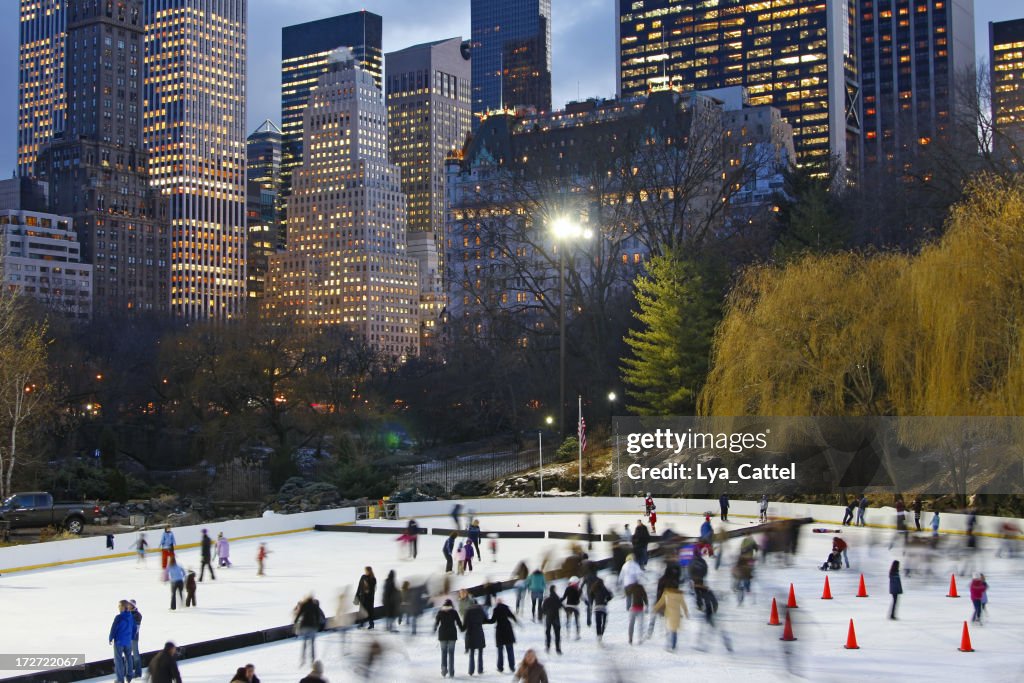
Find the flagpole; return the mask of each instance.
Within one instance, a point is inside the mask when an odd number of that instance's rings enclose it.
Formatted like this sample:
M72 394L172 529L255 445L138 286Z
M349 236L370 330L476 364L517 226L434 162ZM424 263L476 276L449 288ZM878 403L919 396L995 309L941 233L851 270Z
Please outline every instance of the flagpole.
M582 497L582 465L583 443L583 435L581 427L583 423L582 418L582 399L581 395L578 395L578 436L579 458L579 497Z

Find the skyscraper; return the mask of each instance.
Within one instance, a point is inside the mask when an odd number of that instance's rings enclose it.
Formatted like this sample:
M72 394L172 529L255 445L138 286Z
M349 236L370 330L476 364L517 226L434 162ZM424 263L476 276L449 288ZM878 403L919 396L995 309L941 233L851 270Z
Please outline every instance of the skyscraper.
M264 312L271 319L287 324L344 326L394 362L418 353L417 305L418 291L416 262L407 256L406 205L400 184L398 168L387 160L387 112L381 91L372 74L361 69L347 48L339 48L330 57L328 70L320 76L304 113L304 157L302 166L295 170L287 214L289 236L286 251L270 258Z
M781 110L784 119L792 125L798 162L826 162L832 157L842 159L849 174L858 172L861 129L859 118L859 78L856 55L856 0L736 0L726 3L697 3L690 0L618 0L618 93L623 98L637 97L657 89L706 90L739 85L747 87L751 106L770 104Z
M66 75L63 132L57 132L41 148L34 167L37 175L49 183L50 211L72 218L81 243L83 260L93 265L93 308L98 317L150 313L165 314L169 311L170 249L167 203L150 187L149 158L143 143L143 73L144 29L141 0L124 0L105 4L87 0L68 0L64 5L66 16Z
M40 150L63 125L64 94L65 0L20 0L18 116L18 175L33 176L35 160Z
M284 246L283 218L280 199L281 131L272 121L266 120L247 138L247 260L246 267L247 295L250 300L262 298L264 292L268 257Z
M461 148L471 127L470 49L467 43L458 37L409 47L386 55L389 158L400 169L402 192L406 195L410 253L418 261L421 286L419 307L421 344L429 347L444 303L444 292L440 276L443 270L441 243L444 235L445 159L450 152ZM418 236L413 240L413 233L427 233L428 237Z
M246 149L246 26L247 0L145 0L146 42L145 112L144 137L151 156L152 183L170 202L171 236L171 312L189 319L228 319L242 314L245 300L246 200L245 173Z
M551 0L471 0L472 97L472 108L475 126L481 114L504 107L531 106L540 111L550 111L551 105Z
M378 88L382 88L383 57L382 46L382 17L364 10L282 28L281 84L282 180L281 196L285 206L291 190L293 169L303 163L303 116L311 91L316 87L318 78L328 69L328 57L337 47L348 47L354 58L363 70L372 76Z
M995 153L1019 164L1024 156L1024 18L1001 22L989 22L992 118L995 129Z
M862 86L863 157L865 165L898 163L917 146L925 146L936 140L948 140L953 130L951 126L958 97L973 91L975 83L975 57L973 0L859 0L860 69Z

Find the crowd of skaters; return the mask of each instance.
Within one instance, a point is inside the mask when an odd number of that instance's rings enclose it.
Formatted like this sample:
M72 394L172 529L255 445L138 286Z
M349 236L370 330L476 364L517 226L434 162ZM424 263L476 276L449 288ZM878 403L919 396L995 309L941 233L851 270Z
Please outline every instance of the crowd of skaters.
M521 561L514 572L515 610L505 602L493 584L487 583L481 601L462 590L450 598L447 577L440 593L431 593L426 586L399 582L395 571L390 571L383 585L381 600L386 632L397 632L404 621L410 635L416 635L420 616L436 605L432 628L440 646L442 676L455 677L455 648L461 632L470 676L484 673L485 625L493 625L498 671L513 670L517 680L547 681L547 673L532 649L525 652L517 667L515 655L516 630L523 627L524 595L529 592L531 620L544 626L546 652L561 656L563 620L567 638L581 639L581 615L585 609L587 629L593 628L599 644L608 626L609 606L617 592L624 598L628 641L631 645L652 639L659 616L663 622L667 649L676 650L683 621L691 618L686 596L691 596L710 633L718 632L726 649L732 651L730 635L715 624L720 601L706 581L709 557L715 557L715 536L710 514L706 515L696 543L684 543L667 528L657 540L667 557L653 597L647 590L648 547L656 534L657 512L653 498L647 494L643 518L631 529L628 523L613 544L612 582L600 577L586 552L576 543L564 564L576 569L551 582L545 577L545 563L531 571ZM326 630L341 633L342 648L352 627L374 630L377 583L372 567L366 566L350 602L359 609L352 614L347 590L340 595L334 617L327 619L317 600L310 594L294 607L295 632L302 642L300 665L312 667L302 683L324 682L322 662L316 658L315 637ZM118 683L142 676L137 642L142 616L134 600L122 600L110 634ZM466 528L452 531L442 545L446 575L471 572L483 538L479 521L468 516ZM164 577L172 586L172 610L185 589L185 606L195 606L195 571L184 571L176 561L173 531L167 526L160 541ZM750 589L759 544L750 536L743 538L732 574L732 586L740 606ZM204 528L200 545L201 567L198 582L204 581L206 569L215 581L213 559L222 568L231 566L227 539L221 533L215 543ZM180 681L173 643L168 643L149 666L154 681ZM987 605L987 582L983 574L975 573L969 586L975 621L981 622ZM889 570L890 619L896 619L898 600L903 591L899 561L894 561ZM386 648L379 640L372 640L357 668L369 679ZM826 569L849 568L848 543L835 535ZM400 539L406 544L410 558L417 558L419 526L411 519ZM849 505L844 523L864 524L864 496ZM239 668L233 683L258 683L251 665ZM897 533L906 532L907 506L897 505ZM269 550L261 542L257 556L258 573L262 575ZM977 520L972 512L967 527L967 546L977 547L973 533ZM915 526L921 530L921 498L908 507L915 515ZM728 496L720 497L720 520L728 522ZM137 544L142 563L148 542L141 534ZM761 522L767 519L767 495L760 500ZM933 511L932 532L937 535L939 510ZM587 515L588 550L594 521ZM492 534L491 554L496 561L497 543ZM459 526L458 505L451 515Z

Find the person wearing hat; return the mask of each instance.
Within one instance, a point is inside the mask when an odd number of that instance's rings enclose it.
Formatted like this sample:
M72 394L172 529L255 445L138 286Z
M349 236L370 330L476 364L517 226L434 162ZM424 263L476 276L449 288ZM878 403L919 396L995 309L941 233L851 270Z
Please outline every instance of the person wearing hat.
M312 669L305 677L301 679L299 683L326 683L326 680L323 676L323 663L319 660L315 660L312 665Z
M449 677L454 678L455 674L454 654L458 631L464 629L463 623L451 599L446 599L443 605L438 611L435 618L434 632L437 632L441 651L441 657L442 677Z
M177 648L173 642L168 641L162 650L155 655L151 660L149 666L149 679L150 683L182 683L181 675L176 662Z
M213 542L208 533L207 529L202 529L201 546L201 568L199 577L199 581L202 582L204 578L206 568L209 568L211 575L211 580L215 580L214 569L211 561L213 546Z
M582 591L580 585L580 578L573 576L569 581L563 593L563 598L564 608L566 615L566 624L567 638L572 625L575 621L576 633L576 640L580 640L580 604L582 597Z

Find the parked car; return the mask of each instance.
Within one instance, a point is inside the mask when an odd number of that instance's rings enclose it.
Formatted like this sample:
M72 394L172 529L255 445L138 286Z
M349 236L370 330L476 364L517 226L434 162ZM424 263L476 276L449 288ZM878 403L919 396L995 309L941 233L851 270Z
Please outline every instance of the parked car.
M80 503L54 503L52 495L46 492L21 492L10 496L0 506L0 520L8 523L10 529L52 526L66 530L74 534L81 534L86 523L93 523L101 513L99 506Z

